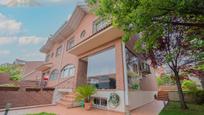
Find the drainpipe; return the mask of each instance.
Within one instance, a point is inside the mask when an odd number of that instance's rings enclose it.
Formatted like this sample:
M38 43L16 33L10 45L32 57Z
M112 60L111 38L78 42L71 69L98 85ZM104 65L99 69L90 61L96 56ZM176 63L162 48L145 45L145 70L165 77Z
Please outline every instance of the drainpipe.
M127 77L128 79L127 75L127 71L126 58L125 48L125 44L126 43L122 42L122 51L123 59L124 73L124 78L125 92L124 96L125 104L125 108L127 113L128 111L128 110L127 106L129 105L128 96L128 81Z

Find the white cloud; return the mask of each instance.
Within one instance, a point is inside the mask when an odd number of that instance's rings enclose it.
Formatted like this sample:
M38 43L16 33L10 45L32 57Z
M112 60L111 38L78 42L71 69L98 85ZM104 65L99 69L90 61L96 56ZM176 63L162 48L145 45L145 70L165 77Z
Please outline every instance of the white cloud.
M5 36L1 37L0 35L0 45L6 45L14 42L15 38L11 37L3 37Z
M1 36L3 33L3 35L8 34L6 35L10 34L14 34L20 31L22 27L22 23L17 21L13 19L11 19L3 14L1 12L0 15L0 32Z
M49 0L49 2L61 2L65 0L63 0Z
M5 56L10 55L10 51L8 50L0 50L0 55L2 56L4 56L7 55Z
M37 44L41 43L44 39L42 37L30 36L23 36L18 38L18 42L20 45L24 45Z
M34 60L39 61L37 60L41 61L44 60L45 57L46 56L38 51L33 51L35 52L24 52L24 55L21 57L17 57L24 60L32 61L36 61Z
M0 4L2 5L6 5L9 1L10 0L0 0Z
M23 6L34 6L39 5L37 1L38 0L1 0L0 3L0 5L3 5L9 7Z
M25 6L40 6L48 4L56 4L54 5L59 4L70 3L74 3L74 4L79 2L83 2L85 0L0 0L0 5L6 6L9 7Z

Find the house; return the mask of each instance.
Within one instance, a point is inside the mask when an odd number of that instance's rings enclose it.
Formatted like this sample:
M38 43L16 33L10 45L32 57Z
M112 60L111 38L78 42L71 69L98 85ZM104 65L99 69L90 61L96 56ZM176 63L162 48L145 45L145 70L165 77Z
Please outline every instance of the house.
M157 88L154 71L148 64L146 60L140 59L134 51L133 46L137 36L133 37L130 42L124 43L121 38L124 33L119 29L112 26L111 24L89 12L89 8L85 5L78 5L75 9L71 17L52 37L48 39L46 43L40 50L41 52L46 54L46 63L45 63L36 69L42 72L42 77L49 76L47 86L56 88L54 95L53 101L60 104L70 107L76 106L75 101L70 101L73 96L73 92L76 87L87 83L95 85L97 88L97 93L93 97L94 102L93 106L100 109L123 112L137 108L154 100L154 96L156 92Z
M43 61L26 61L26 62L23 67L22 70L23 68L23 73L22 71L23 76L23 80L34 80L32 81L36 80L40 80L41 78L42 73L39 71L35 69L44 63Z

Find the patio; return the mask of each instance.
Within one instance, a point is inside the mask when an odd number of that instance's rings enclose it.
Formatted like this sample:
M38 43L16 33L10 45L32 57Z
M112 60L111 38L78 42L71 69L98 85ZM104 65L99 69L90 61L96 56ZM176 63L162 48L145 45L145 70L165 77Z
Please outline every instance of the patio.
M57 113L57 115L123 115L122 113L106 111L97 109L93 109L90 111L85 111L84 109L80 108L73 108L67 109L61 106L57 106L59 105L55 106L51 106L35 108L25 109L15 110L9 111L9 114L7 115L24 115L28 113L37 113L42 112ZM163 102L161 101L153 101L152 103L146 104L146 105L139 108L131 112L131 115L158 115L161 110L163 107ZM0 115L3 115L4 113L5 112L0 112Z

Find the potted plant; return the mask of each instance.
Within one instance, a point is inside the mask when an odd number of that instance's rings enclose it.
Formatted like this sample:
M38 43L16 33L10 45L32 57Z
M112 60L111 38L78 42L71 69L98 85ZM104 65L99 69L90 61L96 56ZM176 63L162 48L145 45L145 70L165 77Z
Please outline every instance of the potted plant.
M91 96L96 93L96 88L92 85L84 85L77 87L75 91L76 95L76 100L79 101L84 100L85 110L90 110L92 106Z

